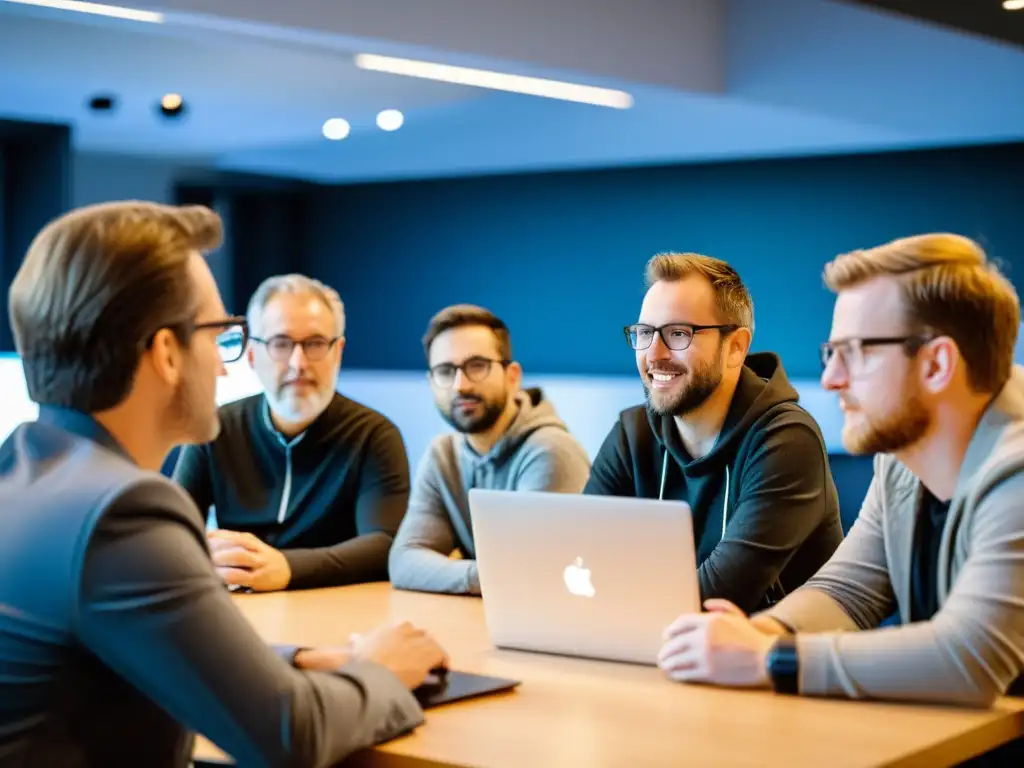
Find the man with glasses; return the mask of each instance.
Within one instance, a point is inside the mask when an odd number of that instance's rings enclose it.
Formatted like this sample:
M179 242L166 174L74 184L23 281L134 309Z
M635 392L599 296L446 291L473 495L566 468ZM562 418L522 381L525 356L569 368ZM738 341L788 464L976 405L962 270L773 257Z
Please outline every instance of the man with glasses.
M39 419L19 426L0 448L0 740L0 765L57 768L119 765L180 768L190 766L195 732L204 733L243 766L333 766L357 750L404 733L422 722L423 712L412 693L446 657L433 638L407 625L372 630L346 646L310 649L266 646L233 602L211 562L200 515L185 492L157 472L172 445L215 439L220 429L215 397L216 380L225 374L224 360L239 356L245 336L238 318L228 316L203 253L219 245L221 220L209 209L126 202L78 209L48 224L33 242L11 285L9 303L12 329L30 397L39 404Z
M844 415L843 441L852 454L874 455L874 479L850 535L831 559L806 585L752 620L730 604L718 601L707 614L682 616L667 632L660 665L672 679L735 686L771 687L788 694L988 706L1007 691L1021 693L1024 668L1024 368L1012 365L1021 312L1016 292L975 242L957 235L939 233L908 238L839 256L825 268L825 282L837 293L830 341L823 346L822 386L838 394ZM1019 740L1003 757L996 765L1020 765L1023 754ZM901 626L878 628L895 610Z
M726 598L748 610L766 606L802 584L830 557L843 538L838 502L820 426L797 402L798 394L788 380L778 357L770 353L748 354L754 325L752 299L736 272L724 261L696 254L665 253L650 259L646 272L648 287L637 322L625 328L626 339L634 351L647 403L622 412L596 457L585 493L687 501L691 508L702 598Z
M225 405L219 410L223 428L215 442L183 449L174 475L203 511L213 508L217 527L208 536L218 570L231 588L264 591L332 586L388 579L387 555L409 500L409 472L404 443L396 426L383 415L336 392L344 342L345 311L337 293L317 280L293 274L267 278L251 298L248 315L251 338L246 355L265 392Z
M436 437L419 465L407 513L390 555L391 580L395 587L423 591L468 594L480 593L467 492L473 488L579 493L587 480L590 459L539 389L521 389L522 368L513 359L507 325L487 310L472 305L454 305L432 317L423 341L432 393L440 414L457 432ZM457 551L459 559L449 557Z

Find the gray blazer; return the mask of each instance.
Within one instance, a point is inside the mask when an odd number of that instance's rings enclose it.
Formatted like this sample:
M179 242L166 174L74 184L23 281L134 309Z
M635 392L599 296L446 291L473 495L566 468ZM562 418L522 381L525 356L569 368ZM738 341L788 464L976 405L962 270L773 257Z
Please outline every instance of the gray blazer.
M295 648L269 649L233 604L210 559L201 515L184 492L162 476L137 469L107 432L84 414L43 407L38 421L20 426L0 449L0 766L46 766L52 768L117 765L177 768L190 764L194 731L205 734L245 766L328 766L356 750L403 733L422 722L423 714L415 699L389 671L372 663L352 663L333 674L300 672L288 663Z
M930 621L909 623L913 534L922 484L908 469L889 455L875 456L875 474L856 523L833 557L808 583L767 612L797 630L801 694L946 703L989 707L1024 672L1024 369L1015 366L1012 377L981 418L965 455L942 534L937 573L940 610ZM903 626L874 629L897 608Z

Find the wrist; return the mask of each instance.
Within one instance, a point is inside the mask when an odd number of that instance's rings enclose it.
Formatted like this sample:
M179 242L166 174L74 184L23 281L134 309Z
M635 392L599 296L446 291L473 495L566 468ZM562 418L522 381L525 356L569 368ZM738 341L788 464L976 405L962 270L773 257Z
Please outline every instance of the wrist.
M799 694L799 658L796 637L792 635L784 635L777 638L768 650L765 660L765 670L772 688L776 693L787 694Z
M293 666L299 669L305 670L334 671L339 669L352 660L352 655L348 650L340 648L304 648L298 650L293 658Z
M751 623L760 631L765 634L773 636L781 636L794 634L792 629L782 622L774 617L766 614L761 614L751 619Z

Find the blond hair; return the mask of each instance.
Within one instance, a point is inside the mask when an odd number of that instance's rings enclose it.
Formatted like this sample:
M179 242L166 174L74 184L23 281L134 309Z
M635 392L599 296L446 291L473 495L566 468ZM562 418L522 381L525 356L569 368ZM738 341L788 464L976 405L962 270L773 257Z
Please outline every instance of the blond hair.
M659 281L675 282L694 275L700 275L710 282L715 296L716 310L722 322L746 328L753 332L754 328L753 302L749 292L742 282L737 272L725 261L709 256L693 253L666 252L657 254L648 261L645 272L647 287Z
M946 233L932 233L899 239L867 250L858 250L838 256L824 268L824 279L828 287L837 293L879 276L896 277L900 283L908 321L915 331L951 337L965 360L970 386L977 392L993 393L999 391L1010 377L1020 322L1020 307L1016 291L977 242L963 236Z
M197 206L181 207L126 200L81 208L53 220L34 238L9 290L9 311L16 348L21 353L29 396L37 403L71 408L91 414L117 406L130 392L141 357L155 333L164 327L173 330L181 343L187 346L199 301L187 265L192 253L217 248L222 238L221 219L211 210Z

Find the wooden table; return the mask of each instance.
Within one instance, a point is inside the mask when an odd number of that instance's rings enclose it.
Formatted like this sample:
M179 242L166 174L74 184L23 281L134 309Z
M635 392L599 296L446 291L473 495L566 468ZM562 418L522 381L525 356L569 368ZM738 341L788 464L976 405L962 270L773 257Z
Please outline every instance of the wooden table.
M425 724L413 733L358 756L358 765L474 766L530 768L694 765L705 766L937 766L954 764L1021 735L1023 700L1007 699L988 711L801 698L762 692L728 690L670 683L654 668L492 649L485 627L481 601L476 598L426 595L392 590L386 583L361 586L303 592L235 596L238 605L267 641L314 645L343 644L350 632L364 631L380 623L407 619L432 631L447 649L454 669L519 679L523 683L516 691L430 710ZM204 759L223 757L222 753L201 738L195 755Z

